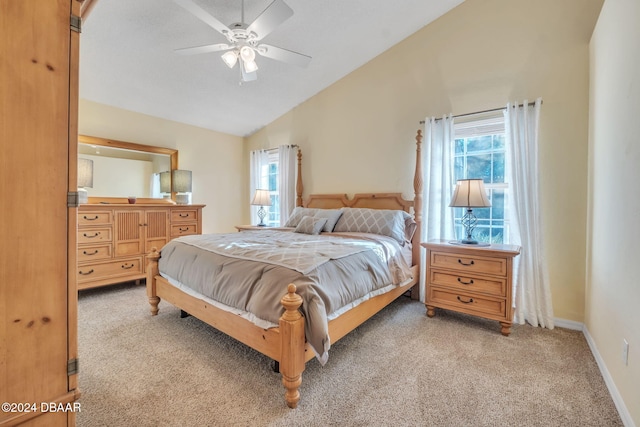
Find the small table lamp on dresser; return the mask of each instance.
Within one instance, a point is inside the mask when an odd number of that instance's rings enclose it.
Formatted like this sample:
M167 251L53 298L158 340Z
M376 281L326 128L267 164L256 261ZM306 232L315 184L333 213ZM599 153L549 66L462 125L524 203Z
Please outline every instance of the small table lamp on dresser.
M493 244L481 247L471 244L456 244L442 240L435 240L420 244L427 250L426 257L425 302L428 317L434 317L436 308L446 309L499 321L502 335L510 335L513 319L513 295L512 290L513 260L520 252L520 246Z

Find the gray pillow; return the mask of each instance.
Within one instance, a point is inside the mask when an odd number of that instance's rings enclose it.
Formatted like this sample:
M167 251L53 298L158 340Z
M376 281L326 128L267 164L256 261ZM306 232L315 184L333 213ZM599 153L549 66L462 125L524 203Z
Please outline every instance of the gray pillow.
M295 207L285 224L284 227L296 227L304 216L314 216L317 210L313 208Z
M334 228L334 232L359 232L383 235L394 238L400 245L404 245L405 241L405 220L404 216L405 212L401 210L391 210L360 208L344 208L342 214Z
M319 234L322 229L327 221L327 218L316 218L309 216L304 216L300 221L293 232L306 234L315 235Z
M326 222L322 230L322 231L327 232L332 232L337 222L342 214L342 209L317 209L314 215L313 214L314 218L326 218Z
M342 209L327 209L313 208L295 207L284 226L287 227L296 227L304 216L309 216L319 218L326 218L327 220L325 225L322 231L327 232L333 231L335 225L342 214Z

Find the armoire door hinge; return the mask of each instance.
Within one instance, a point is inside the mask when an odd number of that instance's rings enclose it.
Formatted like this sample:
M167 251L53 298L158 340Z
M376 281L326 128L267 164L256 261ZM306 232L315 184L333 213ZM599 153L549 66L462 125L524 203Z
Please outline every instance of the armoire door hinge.
M79 370L79 358L75 358L73 359L68 360L67 365L67 375L70 376L77 374L78 374Z
M71 15L70 18L70 28L71 30L76 32L81 33L81 30L82 20L79 16Z
M77 192L68 192L67 195L67 207L79 207L80 201L80 199L79 192L75 191Z

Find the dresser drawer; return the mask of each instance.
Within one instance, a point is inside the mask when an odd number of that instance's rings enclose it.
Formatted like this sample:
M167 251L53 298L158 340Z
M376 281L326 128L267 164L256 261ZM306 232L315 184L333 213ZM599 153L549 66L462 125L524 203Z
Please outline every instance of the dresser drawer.
M110 227L103 227L99 228L86 228L78 230L78 235L77 244L88 244L102 242L111 242L112 238L112 231Z
M470 255L454 254L443 252L432 251L429 262L432 268L440 268L454 270L462 272L461 274L467 274L477 272L484 274L493 274L503 276L507 276L507 260L503 258L486 257Z
M194 208L195 209L173 209L171 212L171 222L183 222L185 221L190 222L198 220L198 210Z
M112 246L109 242L104 244L87 246L78 248L77 257L78 262L94 261L98 260L109 259L112 257Z
M86 226L90 226L110 224L112 223L112 213L109 211L97 211L93 212L78 212L78 227Z
M138 257L134 258L128 258L115 261L99 262L86 265L78 266L78 273L77 277L79 283L86 282L102 278L110 277L127 276L143 273L143 268L142 257Z
M505 318L506 314L506 307L505 300L496 298L486 297L480 297L475 294L469 294L459 293L435 287L430 287L428 293L427 298L430 304L433 304L439 307L451 309L464 313L481 315L485 317Z
M189 224L171 224L171 238L174 238L186 235L198 234L197 225L197 224L193 223Z
M431 269L429 280L432 285L443 286L462 293L469 292L477 292L502 297L506 297L506 278L486 276L486 277L475 275L461 275L455 274L451 271L443 271Z

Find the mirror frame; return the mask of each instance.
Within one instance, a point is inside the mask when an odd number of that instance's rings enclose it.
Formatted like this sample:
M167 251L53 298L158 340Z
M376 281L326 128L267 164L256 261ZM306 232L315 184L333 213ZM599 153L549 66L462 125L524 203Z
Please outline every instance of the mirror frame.
M78 135L78 143L114 148L118 148L155 154L169 155L170 159L171 171L178 169L178 150L169 148L141 144L115 140L98 137L83 135ZM128 198L126 197L89 197L89 204L108 203L116 203L128 204ZM172 191L170 199L156 198L138 198L136 203L146 204L157 203L175 203L175 193Z

